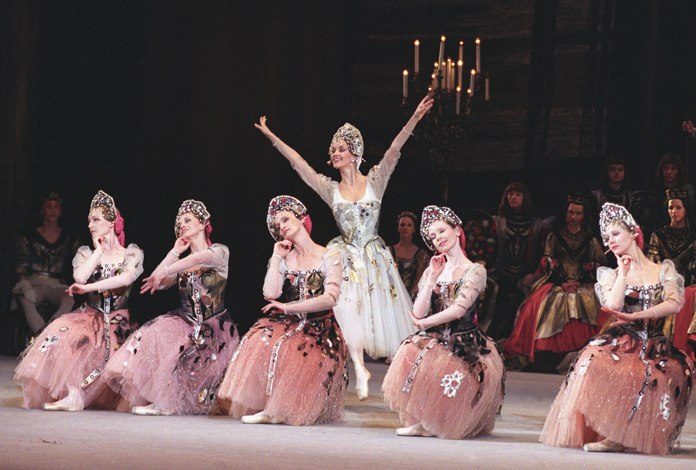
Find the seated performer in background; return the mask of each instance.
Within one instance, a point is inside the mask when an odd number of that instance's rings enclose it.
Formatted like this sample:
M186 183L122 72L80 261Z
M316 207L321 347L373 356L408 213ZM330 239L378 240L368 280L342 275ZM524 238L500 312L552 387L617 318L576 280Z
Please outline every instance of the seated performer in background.
M431 257L430 265L421 279L418 296L414 304L413 321L420 331L402 342L386 374L382 388L386 400L405 426L396 430L398 436L434 436L450 439L468 438L490 433L503 401L505 372L501 355L495 343L478 328L474 321L478 298L486 283L486 271L484 267L467 259L463 250L465 243L461 220L447 207L427 206L423 211L420 230L425 243L439 255Z
M74 301L67 291L71 279L70 264L78 245L78 240L59 225L59 221L62 214L62 199L52 191L47 197L43 198L40 212L43 222L41 226L20 237L17 242L16 257L16 284L13 289L22 308L28 324L33 333L38 332L47 323L36 307L46 301L55 309L49 321L69 312L73 306Z
M545 237L541 220L535 216L530 193L525 185L516 181L508 185L503 194L498 215L492 217L496 230L497 257L489 275L499 287L495 303L493 317L486 333L496 340L509 337L512 332L517 311L525 296L523 288L525 281L537 269L543 249Z
M667 337L671 339L676 347L689 353L694 354L687 341L688 333L696 333L689 329L694 315L694 303L696 291L694 284L694 277L696 269L696 231L688 227L688 217L692 210L687 193L684 189L667 190L668 209L670 220L670 224L654 232L651 236L648 257L653 263L659 263L667 259L673 262L678 273L684 277L686 289L684 305L678 314L666 318L664 332Z
M307 425L343 420L347 383L346 346L332 310L339 296L342 266L340 253L337 249L329 250L313 242L310 236L311 222L305 206L294 197L282 195L271 200L267 215L268 229L276 241L262 290L269 303L261 310L271 316L258 320L243 338L233 357L218 393L219 408L229 410L229 414L245 423L284 423L294 425Z
M542 443L562 447L583 447L587 451L618 451L633 449L646 454L667 454L674 446L685 420L694 384L694 367L692 361L671 345L662 332L665 318L678 312L684 301L683 279L668 259L657 265L647 259L642 251L642 232L629 212L622 206L606 203L600 216L600 226L604 243L615 253L619 263L616 270L604 267L598 269L596 289L604 310L615 318L612 327L592 340L579 354L571 367L547 417L540 439Z
M223 244L211 244L209 237L211 230L210 215L203 203L195 200L185 200L179 209L175 224L176 243L150 277L144 279L141 293L178 286L181 296L181 308L151 320L133 334L109 363L104 373L104 380L114 391L118 391L133 406L132 413L142 415L204 414L211 411L214 400L214 387L222 375L239 341L236 325L224 305L224 296L228 273L229 249ZM190 249L190 254L180 259L181 255Z
M331 207L341 235L330 242L326 249L341 249L343 268L341 294L334 312L344 334L348 350L354 364L356 379L356 393L361 401L369 396L369 371L364 367L363 351L373 358L392 357L402 339L415 331L407 313L412 307L411 299L402 282L390 253L378 233L378 227L382 198L391 175L401 155L400 151L418 123L433 105L433 99L427 95L420 103L412 116L394 140L380 162L365 175L361 174L359 168L363 160L364 142L358 129L347 123L336 132L330 146L328 164L340 171L341 181L337 182L326 176L318 174L299 154L270 131L263 116L255 125L290 163L304 181Z
M29 347L17 368L14 380L22 386L25 408L43 408L47 410L79 411L86 407L116 409L118 397L106 387L100 374L113 352L122 345L132 330L127 304L132 284L143 271L143 252L134 243L124 248L124 222L111 196L100 190L92 201L88 218L94 249L84 246L80 247L73 261L75 283L69 287L68 294L88 294L88 300L82 307L51 322Z
M599 243L590 231L586 209L588 199L577 196L569 196L566 205L565 224L563 228L551 232L548 236L541 268L545 274L536 284L537 288L522 304L511 337L502 344L507 358L522 354L534 363L535 351L546 351L559 354L578 350L597 333L599 306L594 290L595 272L598 266L605 263L606 259Z
M398 215L397 220L397 227L399 235L399 242L389 248L403 282L412 299L415 299L418 289L418 284L421 277L428 264L429 256L426 250L414 244L413 237L418 226L418 219L416 215L411 212L405 211Z

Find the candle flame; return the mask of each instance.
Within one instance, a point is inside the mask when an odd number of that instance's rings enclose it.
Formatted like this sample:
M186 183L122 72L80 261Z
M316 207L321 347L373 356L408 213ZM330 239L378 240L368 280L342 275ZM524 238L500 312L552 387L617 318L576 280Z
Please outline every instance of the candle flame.
M461 88L459 85L456 89L457 93L460 93L461 92Z
M469 95L471 95L471 89L467 89L468 96Z
M414 44L416 45L414 46L419 46L420 44L419 40L415 40Z
M471 75L475 75L476 74L476 70L475 69L471 69Z
M438 64L437 60L435 63L434 61L434 67L437 68L439 64Z
M441 37L441 41L444 42L445 42L446 39L444 35L442 36Z
M475 42L477 45L481 43L480 39L478 37Z
M460 41L459 44L461 46L463 46L464 42L462 41Z
M436 78L436 74L434 72L431 76L432 79L435 79Z
M457 64L457 65L461 67L462 65L463 67L463 61L461 60L459 60Z
M408 70L404 70L403 73L404 76L408 76Z

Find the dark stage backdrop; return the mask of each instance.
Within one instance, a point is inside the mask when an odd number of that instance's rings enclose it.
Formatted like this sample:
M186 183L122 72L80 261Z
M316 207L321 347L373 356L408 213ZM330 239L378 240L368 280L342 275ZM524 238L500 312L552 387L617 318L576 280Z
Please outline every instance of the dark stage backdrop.
M231 247L227 305L244 330L254 321L262 305L261 286L273 242L265 227L266 204L274 195L291 194L304 201L313 217L315 241L325 243L338 233L328 207L306 186L252 124L266 114L270 128L321 172L337 176L326 164L328 147L334 131L346 121L360 128L370 150L365 172L378 159L407 120L401 105L401 70L412 67L413 39L422 39L422 68L435 54L441 33L453 41L483 37L485 65L493 83L491 102L475 108L475 132L450 181L448 204L466 220L477 207L493 212L503 188L514 179L528 182L544 216L556 211L568 189L594 189L600 154L608 151L628 158L638 184L647 185L656 160L669 149L684 153L685 139L679 131L681 120L694 117L694 6L687 2L647 2L514 0L494 2L430 0L289 2L285 1L76 1L44 2L15 0L1 3L0 24L2 43L2 206L0 280L7 287L12 269L12 241L18 230L37 225L38 195L53 188L65 199L64 222L88 241L86 218L91 198L100 188L113 195L125 219L126 240L144 249L146 275L152 271L174 243L173 223L180 203L189 198L204 200L212 215L212 239ZM395 242L395 216L404 208L418 213L424 205L443 202L442 181L428 155L428 147L414 140L407 143L384 199L381 232L389 244ZM177 306L176 292L131 297L135 316L142 322ZM467 61L472 59L473 47L467 46Z

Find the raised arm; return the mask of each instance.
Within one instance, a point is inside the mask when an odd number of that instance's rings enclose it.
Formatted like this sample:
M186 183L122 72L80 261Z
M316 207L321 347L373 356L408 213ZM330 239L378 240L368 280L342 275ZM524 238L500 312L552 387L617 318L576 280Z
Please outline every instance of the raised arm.
M264 299L273 300L277 299L281 296L284 279L282 265L284 260L292 247L292 243L287 240L283 240L274 244L273 254L268 263L267 268L267 272L264 280L263 291Z
M431 258L429 267L425 270L418 287L418 294L413 307L413 315L418 319L423 319L430 309L431 295L439 276L443 272L445 265L445 255L441 254Z
M319 174L303 159L299 153L278 138L267 126L267 118L264 116L260 118L259 124L253 124L271 141L273 146L290 162L292 166L305 183L317 193L326 203L331 204L332 196L329 190L331 180L327 177Z
M418 123L433 105L433 98L427 95L419 104L414 113L406 124L396 137L387 151L384 156L382 165L391 168L396 162L400 154L401 149L410 136L412 136L415 128Z
M103 249L101 245L97 243L94 252L87 246L83 246L79 248L73 260L73 277L76 284L86 284L90 276L91 276L103 253Z

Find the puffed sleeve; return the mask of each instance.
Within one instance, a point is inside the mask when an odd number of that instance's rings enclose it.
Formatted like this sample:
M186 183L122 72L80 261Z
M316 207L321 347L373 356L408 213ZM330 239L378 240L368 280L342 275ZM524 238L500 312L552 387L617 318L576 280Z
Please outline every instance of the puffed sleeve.
M78 249L72 261L73 271L77 269L91 256L93 252L91 248L87 246L82 246L78 248Z
M206 268L214 269L219 274L226 278L228 274L229 251L228 247L222 244L216 243L210 246L205 250L196 254L198 258L197 259L199 265Z
M370 169L367 176L368 180L372 183L375 194L378 199L381 199L386 189L389 179L395 168L401 155L398 151L394 158L390 159L385 156L379 163Z
M478 263L474 263L473 267L468 269L463 284L453 305L448 308L454 309L453 313L460 318L469 310L479 297L486 285L486 271L484 267Z
M595 284L595 292L602 306L606 305L608 296L616 282L617 274L616 270L605 266L602 266L597 269L597 281ZM620 306L615 310L621 310L623 307L623 301Z
M660 281L663 286L664 292L664 296L663 303L672 303L675 307L678 310L682 308L685 302L684 295L685 289L683 276L677 272L673 262L670 260L664 260L662 263L660 273Z
M118 275L107 279L102 280L97 282L99 292L107 291L130 285L143 273L143 268L144 252L135 244L130 244L126 250L121 269Z
M338 184L327 176L318 173L303 159L296 164L292 164L292 168L296 171L302 180L322 198L328 205L332 205L333 196L333 192Z
M263 286L263 294L266 299L278 299L282 294L282 289L284 281L284 274L287 268L286 267L285 259L281 259L277 266L273 266L273 257L271 257L267 264L267 270Z

